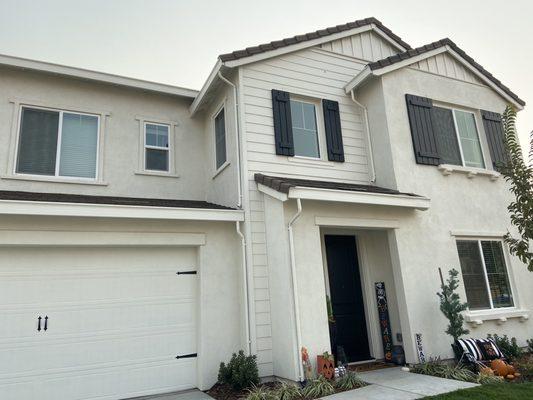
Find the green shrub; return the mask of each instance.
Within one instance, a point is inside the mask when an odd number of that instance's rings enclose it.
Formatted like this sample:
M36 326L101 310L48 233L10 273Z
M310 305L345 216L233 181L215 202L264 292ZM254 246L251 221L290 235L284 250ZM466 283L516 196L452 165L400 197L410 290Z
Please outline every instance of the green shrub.
M334 387L331 382L327 380L323 375L319 375L317 379L312 380L307 383L303 390L303 395L309 399L313 399L327 396L333 394L335 391Z
M527 341L528 347L528 351L531 353L533 353L533 339L528 339Z
M523 361L515 364L517 371L521 373L522 377L523 380L528 381L533 381L533 360L529 360L527 361Z
M303 397L302 392L301 392L299 387L294 384L290 383L283 382L279 388L276 392L276 397L280 400L294 400L299 399Z
M489 333L488 337L494 340L497 345L509 361L512 361L519 358L523 355L523 351L517 343L516 337L509 339L507 335L500 336L496 334L490 335Z
M345 375L339 378L335 383L335 387L339 390L345 391L346 390L350 390L366 386L366 384L358 375L358 374L352 371L348 371Z
M245 398L247 400L279 400L279 398L276 393L275 391L265 388L261 386L256 386L254 383L251 388L247 390L248 394Z
M240 390L254 386L259 384L259 377L257 364L255 355L246 356L242 350L237 354L233 354L231 359L227 366L223 361L220 365L218 376L218 383L229 385L236 390Z
M477 382L479 376L463 366L454 366L443 362L438 358L424 363L415 365L410 370L415 373L462 381L467 382Z

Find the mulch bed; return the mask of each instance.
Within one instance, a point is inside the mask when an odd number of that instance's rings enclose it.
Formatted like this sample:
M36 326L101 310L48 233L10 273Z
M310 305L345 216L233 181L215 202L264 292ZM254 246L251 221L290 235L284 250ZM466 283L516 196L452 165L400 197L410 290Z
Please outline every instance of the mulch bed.
M221 384L217 383L210 389L206 391L207 394L217 400L233 400L242 399L246 397L250 393L246 389L238 391L234 390L231 386L225 384ZM262 388L274 390L280 386L280 382L266 382L257 386Z

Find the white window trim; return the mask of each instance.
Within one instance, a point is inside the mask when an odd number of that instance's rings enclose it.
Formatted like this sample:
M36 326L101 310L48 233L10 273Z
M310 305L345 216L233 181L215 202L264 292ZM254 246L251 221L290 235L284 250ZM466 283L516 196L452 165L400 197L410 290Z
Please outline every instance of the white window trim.
M215 112L211 116L211 127L213 142L213 166L212 179L216 178L216 177L230 165L230 161L228 155L228 117L226 104L227 102L227 98L224 98L220 104L215 108ZM225 155L226 160L217 169L216 134L216 118L223 109L225 114L224 117L225 141Z
M461 161L462 165L439 164L444 168L440 168L444 176L456 172L467 173L469 178L471 178L477 175L486 175L490 177L494 180L500 176L500 174L497 175L493 174L484 174L480 171L492 171L487 168L487 162L485 154L484 143L482 140L481 133L479 129L478 116L478 112L473 110L456 105L452 106L444 104L438 102L434 102L433 106L450 110L452 113L453 122L460 153ZM455 111L459 111L472 114L474 118L474 122L477 135L483 163L483 167L478 167L466 166L458 127L456 118Z
M164 177L179 178L175 164L176 164L175 133L175 129L180 123L176 121L170 121L162 119L145 116L135 116L139 124L139 144L138 167L134 175L149 176ZM145 168L145 154L146 148L152 148L160 150L166 149L169 153L169 159L168 163L169 167L168 171L149 170ZM168 135L169 145L168 149L155 146L146 146L146 124L151 124L161 126L168 126Z
M2 179L8 179L49 182L64 183L99 185L108 185L103 180L103 132L105 131L106 121L105 117L110 115L109 112L84 109L55 104L47 104L42 102L17 99L13 99L9 101L14 104L9 156L8 163L8 167L6 173L2 175ZM58 169L60 158L60 150L56 151L56 162L55 175L44 175L20 173L16 172L18 156L18 151L23 108L37 109L58 112L59 114L58 139L58 149L60 149L61 142L61 138L62 118L64 113L73 113L81 115L86 115L98 117L97 144L96 161L95 178L74 177L62 176L58 175Z
M467 312L469 319L474 320L476 315L483 316L498 315L508 313L513 314L519 310L519 300L517 294L516 286L514 282L514 276L511 265L508 249L504 241L501 237L478 236L461 236L455 236L456 244L456 253L459 260L459 256L457 252L457 241L476 241L478 245L483 266L483 271L485 282L490 304L490 308L472 310L468 307ZM482 250L481 241L492 241L501 243L510 291L513 301L513 306L509 307L503 307L495 308L493 304L492 294L491 294L485 260ZM463 286L466 296L466 289L463 282Z
M295 101L313 105L315 108L315 115L317 130L319 157L312 157L295 155L287 157L289 161L296 162L300 162L303 164L310 164L308 163L316 164L317 162L321 164L334 166L334 164L327 159L327 149L324 124L323 118L322 101L319 99L312 97L290 93L290 101L294 100Z

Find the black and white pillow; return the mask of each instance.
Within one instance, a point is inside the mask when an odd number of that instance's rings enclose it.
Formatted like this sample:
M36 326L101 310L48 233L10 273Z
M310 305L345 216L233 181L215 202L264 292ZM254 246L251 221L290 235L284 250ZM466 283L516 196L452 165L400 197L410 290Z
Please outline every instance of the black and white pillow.
M491 360L501 358L505 358L504 354L499 348L493 339L489 338L490 339L477 339L478 348L479 348L483 354L485 360Z
M469 361L479 361L483 360L483 355L478 346L475 339L457 339L457 343Z

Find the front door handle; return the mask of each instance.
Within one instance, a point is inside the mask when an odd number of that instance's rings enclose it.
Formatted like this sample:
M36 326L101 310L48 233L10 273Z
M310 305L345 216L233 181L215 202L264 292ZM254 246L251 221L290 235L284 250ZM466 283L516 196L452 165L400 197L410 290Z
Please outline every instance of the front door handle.
M45 316L44 329L44 331L47 331L48 327L48 316Z
M40 315L38 318L38 324L37 331L39 331L40 333L41 329L41 321L42 317Z

